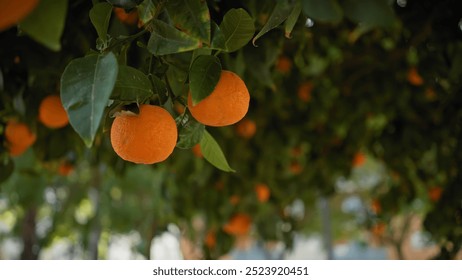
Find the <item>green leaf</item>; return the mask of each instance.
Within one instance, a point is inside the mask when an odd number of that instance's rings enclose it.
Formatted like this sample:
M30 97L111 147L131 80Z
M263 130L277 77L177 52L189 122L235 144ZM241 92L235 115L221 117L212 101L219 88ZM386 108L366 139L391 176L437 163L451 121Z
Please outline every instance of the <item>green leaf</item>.
M297 1L290 14L285 22L285 37L287 38L291 38L291 34L294 27L300 15L301 11L301 0Z
M178 141L176 147L183 149L188 149L192 147L200 142L204 134L205 130L205 126L194 119L189 113L184 113L186 114L181 115L176 118L176 122L178 127Z
M190 67L191 67L196 58L203 55L211 55L212 53L212 49L206 48L200 48L195 50L194 49L191 60L191 64Z
M253 45L256 46L255 41L265 34L278 26L287 19L293 9L293 4L289 3L289 1L287 0L283 0L285 1L278 1L268 20L260 31L254 38L252 41Z
M144 0L106 0L110 3L115 6L117 6L126 9L131 9L135 7L140 4Z
M68 1L41 0L38 5L26 19L20 23L20 29L23 31L36 41L42 44L53 51L57 51L61 50L61 45L60 41L62 33L64 29Z
M226 51L226 39L223 33L220 28L216 23L212 21L211 23L212 27L212 36L211 47L212 49L216 49L224 51Z
M189 89L186 83L188 79L188 73L173 65L170 65L166 73L169 85L175 96L181 96L187 94L187 93Z
M253 20L247 12L244 9L240 8L238 9L232 9L228 11L225 15L221 24L220 25L220 29L224 35L226 51L233 52L246 45L252 38L254 34L255 30Z
M186 33L182 32L171 26L159 20L153 20L153 31L147 45L148 50L155 55L163 55L184 52L193 50L200 47L200 41L187 35Z
M122 101L134 101L141 102L153 96L153 92L150 80L148 78L144 73L132 67L124 65L119 65L118 76L110 99L116 99Z
M200 0L177 0L168 2L166 7L176 27L183 30L191 36L197 38L206 43L209 44L210 40L211 29L210 20L210 15L208 7L206 1Z
M205 130L200 143L202 153L205 159L217 168L223 171L228 172L236 172L229 165L220 147L214 138Z
M10 177L14 170L14 163L12 160L8 160L5 162L2 161L0 164L0 183L4 182L5 181Z
M305 14L312 19L317 20L323 22L331 22L335 23L340 22L343 16L343 12L342 9L336 0L304 0L302 8Z
M155 75L150 75L151 80L154 91L153 92L158 95L161 96L167 96L167 88L164 82L159 78Z
M118 67L117 61L114 54L111 52L105 55L97 55L93 54L85 57L76 59L70 62L63 72L61 79L61 99L64 107L68 114L70 123L74 129L80 136L88 147L91 147L99 126L105 109L107 105L117 79Z
M138 11L139 20L144 24L148 22L153 18L156 13L156 6L153 2L152 0L145 0L137 7Z
M212 55L203 55L196 58L192 64L189 76L190 89L191 91L193 105L195 105L210 95L215 88L220 78L222 69L221 64L218 58Z
M107 32L112 12L112 6L108 3L98 3L91 9L89 14L90 18L91 21L96 30L99 37L103 42L107 42Z
M395 20L395 16L391 7L388 5L387 0L346 0L343 7L344 7L345 15L350 19L356 22L371 28L378 27L390 27L394 24Z

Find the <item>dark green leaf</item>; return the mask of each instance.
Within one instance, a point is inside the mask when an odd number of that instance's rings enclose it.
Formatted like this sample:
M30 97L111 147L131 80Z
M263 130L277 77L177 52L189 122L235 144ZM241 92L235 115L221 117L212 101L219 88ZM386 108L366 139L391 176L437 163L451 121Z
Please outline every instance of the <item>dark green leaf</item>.
M212 55L202 55L197 58L193 63L190 72L189 77L190 87L192 98L193 105L195 105L210 95L215 88L220 78L222 69L221 64L218 58Z
M213 137L205 130L200 143L202 153L205 159L217 168L223 171L228 172L236 172L229 165L220 147Z
M90 18L91 21L96 30L99 37L103 42L107 42L107 32L112 12L112 6L108 3L98 3L91 9L89 14Z
M304 0L302 8L305 14L312 19L317 20L323 22L331 22L335 23L340 21L343 16L343 12L340 6L336 0Z
M208 9L207 2L202 0L178 0L167 2L167 9L176 27L180 29L185 31L193 37L197 38L200 40L209 44L210 40L211 27L210 24L210 14Z
M8 160L5 162L1 162L0 165L0 183L1 183L7 180L13 172L14 170L14 163L12 160Z
M212 27L212 37L211 48L221 50L226 51L226 38L225 38L223 33L220 28L216 23L212 21L211 23Z
M344 7L345 15L352 20L363 25L370 28L379 27L390 27L394 24L395 20L395 16L389 4L388 6L387 0L345 0Z
M168 68L167 73L167 77L169 85L175 96L180 96L185 95L188 91L189 89L186 84L188 77L188 73L172 65Z
M135 7L140 4L144 0L106 0L110 3L115 6L117 6L126 9L131 9Z
M274 90L275 88L275 84L272 77L271 70L271 64L267 62L270 61L265 54L258 48L252 48L248 52L244 52L244 64L251 67L252 71L248 71L249 74L253 76L255 80L264 85ZM267 41L262 41L263 45L261 49L268 50L268 53L276 53L276 45L271 42Z
M91 55L71 61L65 69L61 78L61 99L64 107L68 114L70 123L74 129L84 141L87 146L91 146L101 121L105 109L107 105L117 79L118 67L116 58L112 52L105 55Z
M194 49L192 56L191 62L191 66L197 57L204 55L210 55L212 54L212 50L207 48L200 48L195 50Z
M116 99L122 101L134 101L141 102L150 98L153 94L151 83L146 75L142 72L132 67L124 65L119 65L119 69L117 79L110 99Z
M42 0L29 16L25 20L20 23L20 28L27 34L36 41L42 44L53 51L57 51L61 50L61 45L60 41L62 33L64 29L68 1Z
M293 9L293 4L289 3L289 1L287 0L283 0L285 1L278 1L268 20L260 31L254 38L252 42L254 46L257 39L258 39L265 34L278 26L287 19Z
M232 9L228 11L225 15L221 24L220 25L220 29L224 35L226 51L233 52L246 45L252 38L254 34L255 30L254 24L252 19L248 13L244 9L241 8L237 9Z
M188 149L199 143L201 140L205 131L205 126L194 119L189 113L184 113L186 114L181 115L176 118L176 122L178 127L178 141L176 147L183 149Z
M285 37L287 38L291 38L291 34L294 27L300 15L301 11L301 0L297 1L290 14L285 22Z
M154 16L156 12L156 6L152 0L145 0L137 7L138 11L139 20L144 24L150 21Z
M155 75L151 75L151 80L154 91L154 94L156 94L160 96L167 96L167 88L164 82L159 78Z
M153 31L149 40L147 48L152 53L156 55L163 55L184 52L193 50L200 47L200 41L187 35L186 33L180 31L164 22L157 20L153 20Z

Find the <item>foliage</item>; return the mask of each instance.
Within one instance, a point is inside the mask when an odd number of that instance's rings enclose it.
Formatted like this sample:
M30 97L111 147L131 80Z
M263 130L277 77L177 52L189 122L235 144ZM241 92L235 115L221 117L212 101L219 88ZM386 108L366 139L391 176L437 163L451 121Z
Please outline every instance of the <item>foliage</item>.
M335 194L338 180L351 174L354 155L362 152L382 163L385 175L369 193L382 204L382 212L370 218L387 223L393 217L413 210L425 215L425 227L441 249L440 258L453 258L462 246L461 129L462 31L455 0L392 1L339 0L219 1L182 0L106 1L56 1L42 0L34 11L17 25L0 33L0 142L0 178L2 182L0 196L9 202L3 211L13 212L17 217L9 236L20 236L25 244L22 258L37 258L40 249L48 245L58 236L73 236L89 250L89 258L103 257L97 253L99 236L103 231L119 232L138 231L144 240L139 249L148 258L150 240L173 222L189 229L196 214L204 217L207 229L217 231L220 246L208 251L208 257L217 257L228 249L230 237L221 228L232 215L239 212L251 215L259 236L266 240L283 240L290 246L294 232L311 229L312 215L293 215L288 210L298 198L304 202L306 213L313 213L317 197ZM114 114L121 110L138 111L138 105L148 103L163 106L176 118L179 134L178 147L166 162L150 166L136 166L119 159L111 148L108 134ZM216 85L220 69L232 70L243 78L252 97L247 117L257 124L256 134L250 139L239 137L233 127L211 128L197 123L187 109L179 113L176 108L185 106L188 90L192 91L194 103L206 98ZM37 142L21 157L10 157L4 133L6 122L13 118L24 121L36 132ZM58 91L72 126L54 130L44 127L36 118L41 99ZM113 6L138 11L138 25L127 25L113 15ZM254 188L257 183L265 183L272 193L265 204L258 201ZM64 161L73 163L75 170L69 177L57 176L57 166ZM52 221L45 234L36 235L35 221L45 218ZM428 189L440 186L444 190L439 201L429 200ZM309 98L298 98L299 85L311 83ZM204 158L195 157L189 148L201 144ZM288 68L282 72L278 65L281 57L289 58ZM241 197L237 205L230 202L230 196ZM411 208L417 201L426 207ZM55 194L55 200L46 199L50 193Z

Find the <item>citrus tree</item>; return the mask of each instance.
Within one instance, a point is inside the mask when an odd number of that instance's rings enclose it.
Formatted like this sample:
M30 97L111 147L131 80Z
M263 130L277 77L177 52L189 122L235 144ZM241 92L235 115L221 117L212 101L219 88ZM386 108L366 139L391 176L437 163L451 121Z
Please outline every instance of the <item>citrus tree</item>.
M216 258L228 250L233 236L248 233L252 222L258 235L265 240L282 240L290 247L294 233L315 230L316 199L335 194L339 180L361 170L371 158L383 166L382 176L366 195L368 219L360 225L375 232L393 231L383 226L396 216L417 213L425 217L425 228L440 247L439 258L454 258L462 245L462 210L460 129L462 24L457 13L458 1L314 0L255 1L145 0L70 1L30 0L26 1L1 1L0 38L1 144L0 149L1 213L9 229L2 237L20 237L23 247L22 258L34 258L57 238L65 237L86 250L82 257L103 259L110 234L136 232L142 238L137 249L148 258L152 238L172 223L196 233L192 238L205 248L207 257ZM293 209L298 200L305 206L302 215ZM198 216L206 223L199 229L192 224Z

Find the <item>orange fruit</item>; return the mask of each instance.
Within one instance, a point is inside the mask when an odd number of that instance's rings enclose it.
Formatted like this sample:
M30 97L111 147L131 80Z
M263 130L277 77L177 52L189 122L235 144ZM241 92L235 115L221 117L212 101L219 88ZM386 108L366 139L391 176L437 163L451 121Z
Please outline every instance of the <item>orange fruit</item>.
M248 119L244 119L242 120L236 124L236 133L243 138L248 139L252 138L255 134L257 129L256 123L252 120Z
M18 156L25 152L36 140L36 136L29 128L26 124L18 122L14 120L10 120L7 124L5 130L5 137L8 143L9 152L11 156Z
M248 110L250 100L250 96L247 88L243 80L236 74L230 71L223 70L219 80L215 88L210 95L193 106L192 101L191 93L188 94L188 107L192 115L196 120L205 125L218 127L230 125L238 122L245 116Z
M413 68L410 68L407 75L407 79L409 83L415 86L420 86L424 83L423 79L418 72L416 67L411 67Z
M219 181L215 182L214 187L216 190L221 191L224 189L225 185L223 181L221 180L217 180Z
M180 115L182 115L183 114L185 110L185 106L184 106L180 103L179 102L175 102L174 105L174 110Z
M122 114L116 117L111 128L111 143L114 150L121 158L127 161L144 164L151 164L163 161L173 152L176 144L178 134L175 121L168 111L161 107L152 105L141 105L139 111L139 115Z
M310 101L311 99L311 93L313 88L313 84L310 82L309 81L302 83L298 88L298 93L297 91L298 97L301 101L306 103Z
M204 244L205 244L207 248L212 249L216 246L216 235L214 231L213 230L209 230L206 235L204 240Z
M260 183L255 185L255 190L257 197L257 199L261 202L267 202L270 196L270 191L269 187L266 184Z
M295 161L293 161L289 166L289 170L291 174L296 175L300 174L303 170L303 168L299 162Z
M64 108L58 95L51 95L43 99L39 107L39 115L38 117L41 123L45 125L46 127L54 129L59 128L66 126L69 122L68 116Z
M365 163L366 159L365 155L361 152L357 152L354 157L352 161L352 166L355 167L359 167L363 165Z
M236 195L232 195L229 199L231 205L235 205L234 206L238 204L239 203L241 199L240 196Z
M302 147L298 146L297 147L293 147L291 150L290 155L293 157L297 157L301 156L303 152Z
M437 202L440 198L442 194L443 190L442 188L438 186L433 186L435 187L431 187L428 191L428 195L431 201L433 202Z
M434 101L438 98L437 97L435 90L432 88L427 88L425 91L425 99L428 101Z
M17 24L22 20L30 13L34 10L40 0L14 0L16 1L8 0L0 0L0 32L5 30Z
M386 225L386 224L382 222L378 222L372 226L371 231L374 236L381 236L385 233Z
M114 10L114 12L117 18L123 23L129 25L134 25L138 23L138 13L136 9L134 9L127 13L123 8L115 7Z
M68 162L63 162L59 165L58 169L58 173L62 176L67 176L74 170L74 166Z
M380 201L377 199L373 199L371 203L371 207L372 211L376 214L380 214L382 209Z
M288 57L284 56L280 56L277 61L276 64L276 70L281 73L284 74L286 74L290 72L292 68L292 62Z
M203 158L203 155L201 149L200 144L196 144L196 145L192 147L192 151L195 156L199 158Z
M223 230L227 233L231 235L245 235L250 231L251 223L251 218L247 215L242 213L238 213L231 217L231 219L223 226Z

